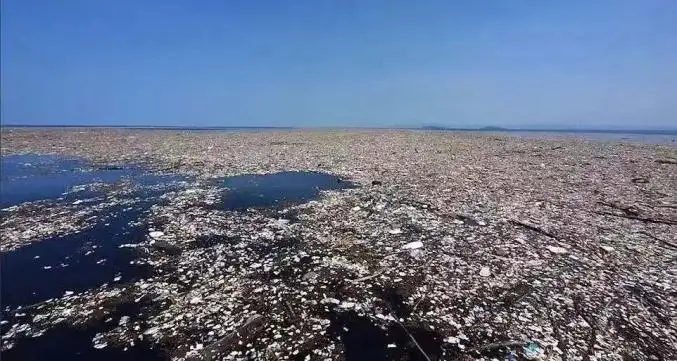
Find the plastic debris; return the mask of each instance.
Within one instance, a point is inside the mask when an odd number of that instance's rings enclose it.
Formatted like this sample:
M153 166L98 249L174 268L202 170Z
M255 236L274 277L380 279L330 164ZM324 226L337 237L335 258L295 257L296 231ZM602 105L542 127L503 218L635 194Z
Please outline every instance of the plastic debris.
M406 249L413 250L418 249L423 247L423 243L420 241L414 241L416 242L411 242L406 244L402 246L402 249Z
M2 128L2 152L51 152L80 155L114 164L139 161L155 171L189 173L196 181L166 192L134 224L138 232L111 249L81 248L75 257L93 251L87 262L107 257L103 270L117 266L116 251L136 257L123 267L140 266L151 272L138 278L116 271L106 273L99 285L64 296L5 310L1 350L22 348L23 338L39 338L58 327L104 322L98 347L166 349L175 359L189 359L188 352L217 359L343 359L347 350L376 345L391 358L405 360L421 353L408 338L395 339L405 326L432 360L453 356L459 359L522 359L539 353L521 344L521 337L534 337L550 359L564 358L555 345L566 343L566 359L582 359L589 352L591 327L599 327L590 359L677 359L675 325L665 323L677 305L670 270L676 255L670 222L676 173L672 164L655 163L654 158L676 158L674 147L643 144L594 143L571 139L522 138L474 133L390 131L377 132L256 132L248 133L111 130L61 131L23 130L15 132ZM89 187L106 198L74 204L70 200L25 204L3 211L0 230L3 253L52 237L110 223L102 216L115 207L137 207L139 200L120 203L132 186L125 182L113 188ZM319 198L306 203L234 211L223 208L222 176L321 169L363 185L359 188L323 192ZM49 262L53 273L77 267L77 263L45 257L30 264L39 271ZM642 191L630 180L639 176L651 179L651 191ZM120 319L118 305L142 308L139 312L123 310L131 319ZM612 258L601 245L608 245L625 256ZM378 342L368 342L359 329L368 329ZM248 323L253 314L264 314L260 321ZM518 347L515 354L501 354L508 347ZM157 240L148 233L156 230L164 233ZM426 247L402 248L420 241ZM373 179L383 180L379 187L370 186ZM230 334L249 335L229 341ZM439 340L454 341L441 347Z
M528 342L527 344L523 346L523 351L524 357L528 360L536 360L541 359L544 355L544 351L539 344L538 344L534 342Z
M599 246L605 251L608 252L612 252L616 249L614 247L602 245L603 246Z
M164 232L160 231L151 231L150 233L149 231L149 236L154 239L159 239L164 236Z
M557 246L547 246L546 248L551 252L555 254L563 254L568 253L568 250L565 248Z

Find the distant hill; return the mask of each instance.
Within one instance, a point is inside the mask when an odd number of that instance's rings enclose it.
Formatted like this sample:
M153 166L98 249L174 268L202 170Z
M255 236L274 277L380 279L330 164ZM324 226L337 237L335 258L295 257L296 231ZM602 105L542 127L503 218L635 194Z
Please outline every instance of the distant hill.
M465 128L449 127L433 125L426 125L428 126L423 126L419 129L430 130L446 130L469 131L510 131L511 129L495 126L488 126L480 128Z
M450 131L483 131L506 132L538 132L561 133L598 133L621 134L635 134L658 135L677 135L677 129L547 129L513 128L507 128L495 126L487 126L479 128L459 128L430 125L420 127L419 129L427 130Z
M427 126L422 126L421 129L428 130L456 130L455 128L451 128L442 126L429 125Z

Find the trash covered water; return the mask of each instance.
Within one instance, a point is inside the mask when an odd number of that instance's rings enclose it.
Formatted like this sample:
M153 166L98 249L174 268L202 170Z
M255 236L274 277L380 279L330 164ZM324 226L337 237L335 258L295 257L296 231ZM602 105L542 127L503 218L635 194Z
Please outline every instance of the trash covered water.
M133 304L117 306L115 314L110 315L108 319L91 322L87 325L80 325L76 327L60 324L35 337L22 340L19 347L3 350L2 354L3 360L40 361L47 359L57 361L85 361L96 360L107 361L130 360L159 361L166 359L160 350L150 348L140 340L136 346L124 348L107 347L107 344L93 342L102 331L109 330L117 325L118 320L125 316L120 315L129 314L133 315L138 314L139 308Z
M677 157L677 149L663 146L582 142L578 140L522 139L449 133L397 132L288 132L227 134L137 131L90 130L79 132L26 131L2 132L2 146L9 151L51 151L88 156L105 164L139 163L148 169L191 175L195 180L176 189L167 189L142 217L140 242L123 246L137 251L137 260L150 268L149 274L84 290L64 289L62 295L13 312L3 327L3 356L23 351L27 341L36 340L65 324L80 327L103 322L106 326L88 330L90 351L127 352L132 360L138 347L172 360L358 360L366 358L388 360L524 360L528 357L547 360L674 360L677 331L672 321L677 304L674 263L677 256L674 163L662 161ZM306 202L270 202L266 205L225 206L230 191L224 181L226 176L277 173L290 170L328 173L360 186L318 191L320 197ZM44 206L38 201L6 212L11 239L21 239L21 224L35 224L27 235L49 233L38 226L76 217L89 227L90 209L100 202L87 199ZM97 186L90 189L125 194L122 188ZM127 312L118 311L131 303L139 309ZM15 249L29 247L17 240Z
M523 350L524 356L527 360L536 360L541 359L544 355L544 350L535 342L528 342L527 344L523 346Z
M85 359L93 357L107 359L118 357L143 360L156 358L159 354L143 343L143 336L125 345L106 341L103 335L113 329L131 324L140 314L118 316L126 309L119 301L119 291L135 285L145 288L143 279L156 277L163 272L161 263L142 254L179 255L183 248L172 244L172 235L152 228L153 210L174 199L175 195L212 197L206 204L213 204L221 198L229 210L269 207L278 208L315 199L322 190L354 187L338 177L317 172L286 172L267 175L248 175L224 178L219 187L209 188L213 182L192 183L182 176L152 175L137 167L118 166L92 167L81 159L31 155L11 157L4 162L10 169L3 181L3 192L10 192L3 214L4 234L9 236L3 243L4 252L0 254L2 271L3 331L3 359L38 359L49 353L53 359ZM75 224L71 229L41 233L19 232L29 216L45 214L51 216L57 212ZM77 311L68 306L104 292L117 294L106 306L86 311L87 316L81 323L68 321ZM53 320L40 315L45 309L60 310ZM32 331L26 321L32 320L38 325L45 320L50 322ZM134 295L135 314L140 311L139 303L144 297ZM204 302L199 295L189 299L189 304L197 305ZM23 192L13 193L18 187L19 180L27 184ZM30 339L7 337L17 333L31 335ZM80 213L92 222L78 223ZM23 240L22 235L29 235L31 241ZM154 332L144 331L147 336ZM170 253L175 248L179 253Z
M0 258L1 295L4 321L1 327L4 334L11 323L21 322L31 310L55 299L67 299L85 291L115 283L124 284L149 275L151 268L140 260L133 245L144 240L146 228L142 226L143 218L164 192L186 185L186 177L167 174L151 174L137 166L93 166L82 159L31 154L2 157L2 181L0 185L2 201L2 252ZM3 359L11 359L15 353L19 359L43 359L47 353L58 359L86 358L91 356L91 331L96 329L90 325L79 330L59 325L59 330L45 330L44 335L25 343L20 349L3 355ZM60 218L50 221L54 214L61 214ZM32 226L40 227L42 231L35 232Z
M129 223L138 220L141 216L143 205L138 205L131 210L124 211L113 209L109 210L120 214L105 223L99 223L91 228L75 233L51 237L0 255L2 278L2 298L4 307L11 306L27 305L63 295L67 291L78 292L97 287L104 283L125 282L148 273L147 267L133 262L136 257L133 248L119 248L120 245L141 242L144 236L143 229L137 226L130 226Z

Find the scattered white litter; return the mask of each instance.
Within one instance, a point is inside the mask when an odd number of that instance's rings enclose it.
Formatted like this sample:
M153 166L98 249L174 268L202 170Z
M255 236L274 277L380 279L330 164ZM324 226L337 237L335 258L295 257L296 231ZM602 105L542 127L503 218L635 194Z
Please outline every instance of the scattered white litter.
M460 341L461 340L457 337L450 336L443 340L448 343L458 344Z
M547 246L546 248L551 252L557 254L564 254L568 252L569 251L565 248L556 246Z
M149 236L154 239L158 239L164 236L164 232L160 231L153 231L149 233Z
M96 349L102 349L108 346L107 342L103 339L103 334L99 333L97 333L94 337L92 341L94 345L92 346Z
M343 301L339 306L340 308L347 309L353 308L355 307L355 303L353 302L347 302Z
M338 299L334 298L326 298L320 301L320 302L324 304L329 303L335 304L339 304L341 302Z
M388 231L388 233L393 235L397 235L402 233L402 230L399 228L394 228L396 229L392 229Z
M402 246L402 249L418 249L423 247L423 243L420 241L414 241L416 242L411 242L406 244Z

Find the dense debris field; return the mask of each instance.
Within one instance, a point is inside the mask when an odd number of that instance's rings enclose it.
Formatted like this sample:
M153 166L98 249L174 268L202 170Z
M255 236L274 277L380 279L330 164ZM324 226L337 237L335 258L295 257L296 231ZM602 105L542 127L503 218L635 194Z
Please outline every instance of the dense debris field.
M192 177L192 184L165 192L143 218L144 237L132 246L151 271L143 278L111 283L20 307L4 307L2 354L7 357L22 344L67 328L83 330L98 324L99 330L88 341L95 350L116 350L132 359L219 360L677 360L677 150L676 146L592 142L569 138L531 139L468 133L397 131L188 132L129 130L2 130L2 155L26 152L78 156L103 164L134 163L159 172L172 172ZM216 179L235 174L310 171L334 174L356 186L323 192L321 197L305 203L232 210L223 207L223 191ZM9 253L45 236L89 227L90 209L63 205L53 211L32 203L4 211L1 250ZM153 350L152 356L138 349Z

